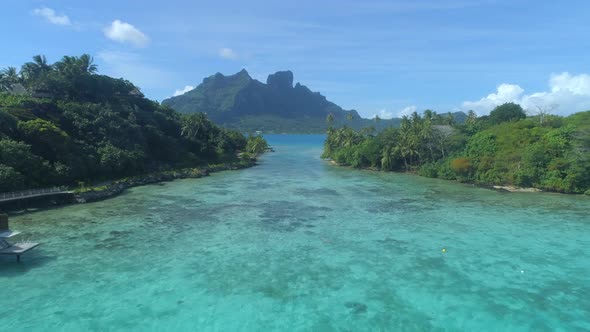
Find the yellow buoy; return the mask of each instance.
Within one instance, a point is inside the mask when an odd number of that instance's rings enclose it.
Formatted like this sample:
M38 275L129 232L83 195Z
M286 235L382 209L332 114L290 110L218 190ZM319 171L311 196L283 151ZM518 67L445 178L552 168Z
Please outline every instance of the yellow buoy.
M446 253L447 249L446 251L446 248L443 248L442 251L444 253Z

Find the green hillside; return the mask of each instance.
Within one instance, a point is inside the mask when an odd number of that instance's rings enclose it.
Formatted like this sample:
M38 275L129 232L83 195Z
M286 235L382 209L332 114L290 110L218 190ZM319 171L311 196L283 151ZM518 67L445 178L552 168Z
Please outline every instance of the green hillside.
M347 128L329 130L325 144L324 157L333 159L341 164L362 168L369 167L385 170L402 171L414 171L421 175L484 185L494 185L538 188L543 190L568 193L590 193L590 111L578 113L565 117L555 116L527 117L520 106L509 103L495 108L488 116L478 118L471 112L464 124L441 125L428 113L423 117L415 113L410 117L403 118L399 129L391 128L376 135Z
M10 67L0 72L0 191L10 191L28 188L58 185L76 185L79 181L88 182L104 180L179 167L191 167L197 165L235 160L237 151L246 148L247 140L241 133L218 127L201 114L183 115L170 108L144 98L138 87L128 81L97 74L97 69L88 55L77 57L66 56L56 63L48 64L43 56L34 56L34 61L24 64L20 70Z

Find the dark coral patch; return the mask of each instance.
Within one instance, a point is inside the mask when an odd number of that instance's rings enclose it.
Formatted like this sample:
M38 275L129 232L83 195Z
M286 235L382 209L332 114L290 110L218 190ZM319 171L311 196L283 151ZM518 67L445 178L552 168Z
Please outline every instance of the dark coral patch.
M359 302L347 302L344 304L346 308L350 309L350 311L354 314L359 314L366 313L368 308L367 305L364 304Z

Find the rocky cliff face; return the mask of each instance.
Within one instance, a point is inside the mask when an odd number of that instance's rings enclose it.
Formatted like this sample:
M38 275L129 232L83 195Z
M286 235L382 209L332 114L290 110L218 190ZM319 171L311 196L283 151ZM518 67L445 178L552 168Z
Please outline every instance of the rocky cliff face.
M278 91L288 91L293 88L293 73L290 71L280 71L273 74L269 75L266 82L267 86L271 89Z
M347 111L329 101L318 92L314 92L299 83L294 85L294 74L290 71L282 71L269 75L265 84L251 78L245 69L233 75L225 76L219 73L204 79L198 87L182 95L164 100L162 103L169 106L182 113L204 112L215 122L223 126L248 130L291 131L288 126L313 128L317 132L323 131L326 126L325 120L328 114L333 114L336 122L344 122L349 113L355 121L361 119L355 110Z

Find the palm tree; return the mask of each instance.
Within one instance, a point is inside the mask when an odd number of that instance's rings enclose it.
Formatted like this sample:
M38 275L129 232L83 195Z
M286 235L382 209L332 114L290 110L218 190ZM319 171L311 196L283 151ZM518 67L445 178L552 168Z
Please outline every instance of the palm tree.
M77 62L82 72L89 74L95 74L98 70L97 66L93 63L94 61L93 57L87 54L84 54L77 58Z
M336 130L330 126L327 130L327 135L326 139L324 143L324 151L322 155L322 158L330 158L332 155L333 149L335 145L334 144L334 138Z
M387 146L383 149L382 153L381 164L381 169L387 170L391 170L393 167L394 157L393 153L393 149L391 146Z
M211 121L207 118L205 114L200 112L184 116L182 119L181 128L181 135L191 142L195 146L193 147L202 153L207 151L211 152L212 147L211 142L211 138L214 134L215 128Z
M416 142L415 141L415 135L413 135L413 130L412 121L407 116L403 116L400 124L399 133L399 140L398 147L399 153L403 159L406 170L409 170L409 166L411 163L411 159L415 154L416 150L415 149ZM408 157L410 159L408 162Z
M400 125L400 131L403 144L403 149L401 150L405 156L410 158L410 164L414 164L414 157L418 158L418 163L420 162L422 154L421 151L423 147L423 135L422 131L424 125L423 120L417 112L414 112L409 119L406 117L402 121L402 125Z
M81 72L79 64L77 58L72 56L64 56L60 61L56 62L54 66L61 75L70 78L78 76Z
M247 151L250 153L257 154L257 155L264 152L268 147L268 145L266 141L263 137L259 136L251 136L248 138L247 147Z
M54 66L61 75L69 78L74 79L79 77L83 75L91 74L95 74L97 71L97 67L94 63L93 57L87 54L84 54L79 57L71 56L64 56L60 61L56 62Z
M12 82L13 83L18 83L20 80L17 69L14 67L10 66L1 71L2 75L3 73L4 78Z
M211 122L207 118L205 114L199 112L184 117L182 122L181 131L181 135L189 139L198 140L204 133L208 132L211 127Z
M360 139L359 135L356 131L351 128L341 128L341 137L340 135L341 142L341 146L349 148L359 143Z
M332 136L331 145L332 147L337 149L342 147L343 135L343 128L339 128L341 129L335 129Z
M33 57L33 61L25 63L21 68L20 75L22 79L22 83L33 92L38 91L49 90L54 84L50 82L51 80L51 74L53 70L53 66L48 64L45 55L37 55Z
M21 69L21 75L23 76L24 80L30 83L42 77L48 73L52 70L52 66L47 63L47 58L43 55L37 55L33 57L33 62L28 62L23 65Z
M331 113L329 113L326 118L326 123L327 123L329 128L330 128L334 121L334 115Z
M0 91L8 91L11 89L11 85L12 85L7 79L4 73L0 72Z
M59 91L71 98L94 98L99 93L89 77L97 72L97 68L92 57L86 53L78 57L74 56L65 56L59 61L54 64L54 68L58 74L58 80L61 84Z
M434 139L434 135L432 123L432 119L430 118L425 118L423 122L422 123L420 135L424 145L429 149L431 160L432 162L435 159L433 151Z
M0 89L3 90L10 90L12 86L12 84L15 84L20 82L20 78L17 71L15 67L8 67L0 71Z
M45 56L43 55L37 55L33 57L33 60L35 64L41 72L46 72L51 70L51 66L47 63L47 60Z
M352 113L350 112L349 111L346 115L346 120L350 121L354 120L352 119L354 118Z

